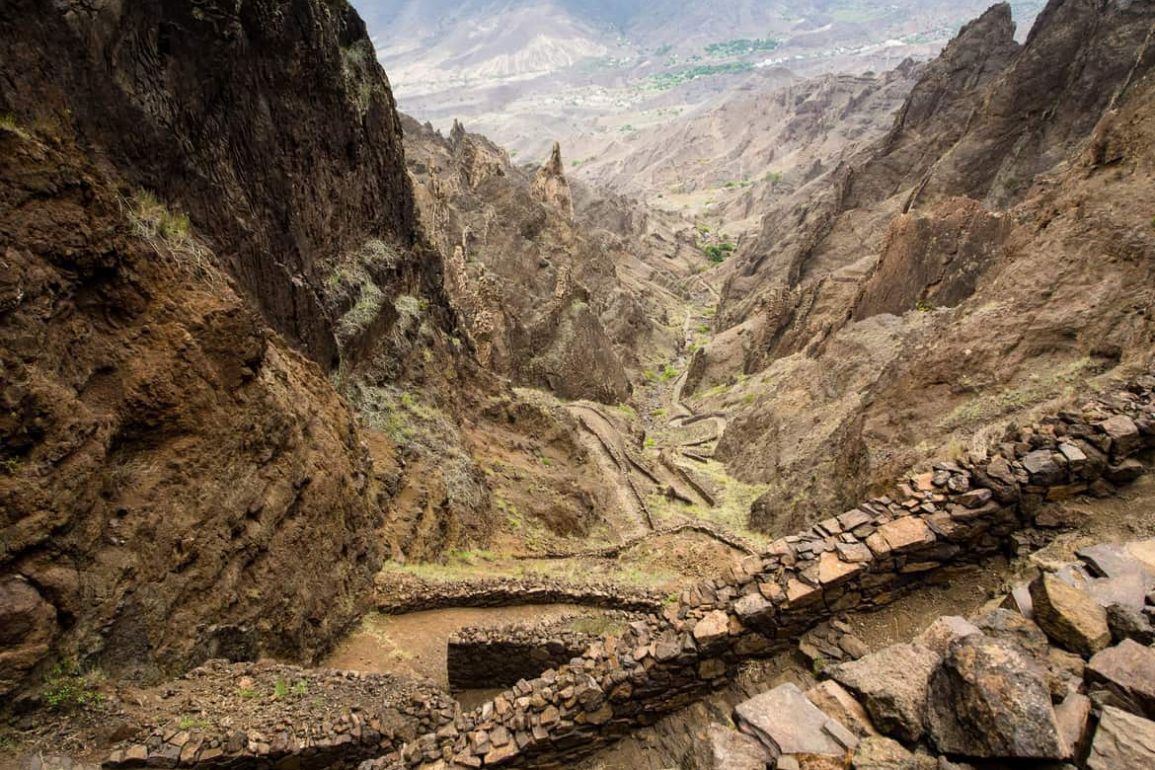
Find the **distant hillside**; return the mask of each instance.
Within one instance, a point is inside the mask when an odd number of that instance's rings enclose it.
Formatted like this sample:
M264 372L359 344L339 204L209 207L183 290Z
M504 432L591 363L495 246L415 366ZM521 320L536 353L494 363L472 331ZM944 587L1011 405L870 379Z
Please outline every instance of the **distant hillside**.
M464 0L460 1L364 0L356 4L366 20L379 57L388 69L402 109L447 131L458 118L514 151L538 158L555 138L564 142L578 134L629 134L636 126L661 122L741 84L766 67L784 67L799 75L891 70L906 58L933 58L964 22L986 9L989 0L809 0L802 2L735 0L722 15L713 3L627 0ZM1020 31L1026 31L1041 7L1041 0L1023 0L1012 4Z

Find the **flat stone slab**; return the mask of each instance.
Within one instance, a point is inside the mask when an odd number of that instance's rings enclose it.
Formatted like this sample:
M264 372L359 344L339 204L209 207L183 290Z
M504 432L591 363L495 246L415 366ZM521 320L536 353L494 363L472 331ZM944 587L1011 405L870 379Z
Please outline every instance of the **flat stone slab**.
M879 528L877 533L885 542L891 551L899 553L915 549L921 546L933 544L936 539L934 534L928 525L921 518L914 516L904 516L886 524Z
M810 702L796 685L788 683L739 704L735 708L736 720L742 729L758 738L776 760L782 756L800 754L841 756L858 745L858 738L840 723L832 719Z
M711 724L708 730L708 738L710 742L712 764L713 770L764 770L773 758L765 747L753 737L726 726Z
M1155 650L1129 639L1117 645L1103 650L1092 657L1086 668L1085 677L1090 684L1104 686L1118 697L1128 708L1149 718L1155 718Z
M1110 706L1105 706L1093 740L1087 763L1089 770L1150 770L1155 767L1155 723Z

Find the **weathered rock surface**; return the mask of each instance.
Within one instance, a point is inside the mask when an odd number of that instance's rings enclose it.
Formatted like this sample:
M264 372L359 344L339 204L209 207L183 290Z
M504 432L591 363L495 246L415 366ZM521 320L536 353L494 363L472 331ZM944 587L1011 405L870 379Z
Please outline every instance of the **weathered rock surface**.
M859 698L878 729L906 741L916 742L923 735L929 682L932 674L940 662L940 657L931 650L916 644L896 644L855 661L830 668L829 675Z
M1113 707L1105 707L1092 743L1087 765L1090 770L1148 770L1155 765L1155 723Z
M1033 602L1035 621L1051 639L1064 648L1083 655L1092 655L1110 644L1111 638L1105 609L1093 600L1086 592L1070 586L1055 575L1045 574L1031 584L1031 595Z
M729 727L713 724L707 729L711 748L712 770L764 770L773 758L768 750L756 739Z
M1103 650L1092 657L1086 668L1086 679L1094 687L1103 687L1131 711L1155 719L1155 649L1128 639L1117 645Z
M1009 642L977 635L970 635L953 641L942 663L931 678L927 725L930 739L941 753L985 758L1064 759L1071 753L1061 736L1043 670Z
M841 757L858 745L858 739L842 724L832 719L810 702L796 685L787 683L735 706L736 721L742 729L758 738L775 759L791 755L825 755Z

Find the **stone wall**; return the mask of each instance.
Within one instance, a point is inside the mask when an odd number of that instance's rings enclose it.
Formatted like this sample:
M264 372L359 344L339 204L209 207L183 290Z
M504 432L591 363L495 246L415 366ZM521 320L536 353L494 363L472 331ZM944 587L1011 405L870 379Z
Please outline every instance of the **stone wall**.
M506 766L564 767L626 734L688 704L725 682L743 659L773 653L802 631L836 612L887 604L931 571L947 565L978 561L1005 548L1012 532L1031 527L1043 502L1085 493L1105 495L1144 472L1132 455L1155 446L1155 378L1144 376L1122 391L1089 400L1077 411L1064 412L1010 435L989 454L957 463L940 463L899 485L894 496L875 498L799 533L776 541L762 557L747 558L732 574L688 589L677 604L632 623L623 634L598 640L579 657L532 680L523 681L472 712L461 714L452 726L407 745L400 754L381 757L364 768L454 768Z
M806 531L775 541L761 557L749 557L727 575L686 589L676 603L631 622L621 634L602 637L565 664L523 681L471 712L457 714L440 727L362 766L364 770L427 768L431 770L504 766L565 767L629 732L689 704L726 682L744 659L772 654L789 644L789 640L837 612L884 605L922 581L926 574L945 566L979 561L1006 548L1013 533L1033 527L1043 503L1084 493L1106 495L1145 472L1133 455L1155 446L1155 377L1144 376L1117 392L1088 399L1078 410L1064 412L1010 434L989 452L957 463L941 462L899 484L893 495L875 498L825 520ZM174 767L165 754L151 749L134 763ZM283 760L288 751L261 754L261 762ZM205 764L194 756L180 765ZM260 766L242 753L246 766ZM110 765L129 764L122 755Z
M508 687L523 679L532 679L548 669L560 666L579 656L603 634L592 629L604 626L623 627L638 616L624 613L614 613L610 615L590 616L571 615L555 620L530 624L517 624L496 628L475 627L463 629L449 636L447 651L448 680L451 691Z
M439 609L469 607L475 608L551 604L567 604L611 610L621 610L637 612L660 611L664 598L661 593L640 588L603 583L568 583L544 577L510 578L494 578L490 580L434 582L407 575L399 575L386 584L378 586L377 610L389 614L401 614Z

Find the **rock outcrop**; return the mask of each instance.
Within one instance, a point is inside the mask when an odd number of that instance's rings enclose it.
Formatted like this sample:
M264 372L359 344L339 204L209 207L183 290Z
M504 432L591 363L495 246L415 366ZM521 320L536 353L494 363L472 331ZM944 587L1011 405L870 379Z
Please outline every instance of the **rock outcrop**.
M554 142L549 159L536 172L531 183L530 194L538 201L554 209L567 219L572 220L574 216L573 197L565 175L559 142Z

